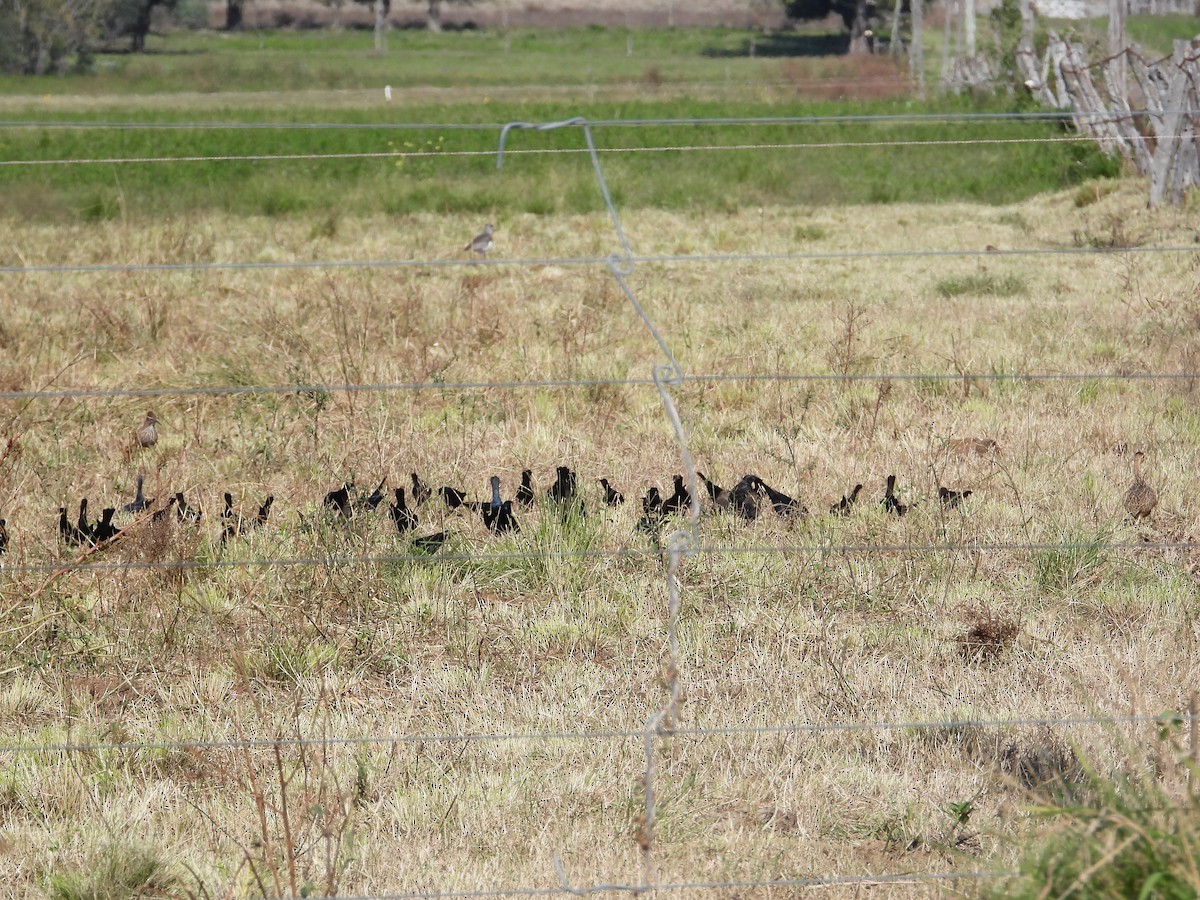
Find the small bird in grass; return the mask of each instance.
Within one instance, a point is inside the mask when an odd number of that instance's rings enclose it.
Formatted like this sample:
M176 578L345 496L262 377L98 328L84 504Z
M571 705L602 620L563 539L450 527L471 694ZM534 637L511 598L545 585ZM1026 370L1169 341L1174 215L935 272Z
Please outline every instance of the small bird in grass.
M420 506L429 500L432 495L432 490L420 480L416 472L411 473L411 495L414 506Z
M657 487L651 486L641 501L643 513L637 524L638 529L648 534L657 535L658 527L664 518L662 497Z
M6 554L9 544L9 536L6 525L6 519L0 518L0 555Z
M198 507L192 507L186 501L182 492L177 492L175 496L175 508L178 521L182 523L199 524L202 517L202 510Z
M886 511L899 517L904 516L909 510L909 506L899 501L894 494L894 490L896 479L896 475L892 474L887 477L885 495L881 504Z
M75 525L71 524L68 518L66 508L60 506L59 511L59 531L60 537L64 542L70 546L77 546L82 543L83 537Z
M142 448L149 448L154 446L158 441L159 436L157 430L158 418L155 412L151 410L146 415L141 425L136 428L134 434L137 444Z
M324 496L323 504L342 518L348 520L354 516L354 510L350 500L351 494L354 488L353 482L349 481L344 483L342 487L329 492Z
M114 538L119 531L111 523L117 509L111 507L103 508L101 519L96 524L93 529L92 535L93 539L97 544L101 544Z
M491 531L498 534L513 533L520 531L520 527L512 511L512 500L502 501L500 497L500 477L492 476L490 480L492 496L491 501L482 508L482 515L485 526Z
M603 502L608 506L612 507L623 504L625 499L623 494L612 487L607 478L600 478L599 482L603 488L604 492Z
M443 545L447 537L447 533L444 531L432 534L415 538L412 543L413 549L419 553L426 555L431 555L436 553Z
M169 498L166 506L153 512L150 518L151 523L160 523L166 521L169 514L176 502L176 497L173 496Z
M938 492L939 500L945 507L950 509L957 508L961 502L965 500L973 494L973 491L969 489L960 491L952 490L940 485Z
M87 514L88 502L88 498L84 497L80 502L76 528L80 536L82 542L91 542L94 540L93 529L88 520Z
M754 521L759 517L760 505L758 494L758 482L756 477L752 475L745 475L730 491L730 508L746 521Z
M484 257L494 246L493 236L494 232L494 228L492 224L488 223L484 227L483 231L467 243L463 248Z
M368 512L373 511L382 503L385 498L384 488L387 480L386 474L374 491L368 496L362 499L361 504Z
M274 495L268 495L253 517L246 519L234 509L231 492L224 492L224 509L221 517L223 523L221 541L222 546L231 538L238 537L255 528L262 527L267 524L274 499Z
M690 510L692 503L692 496L685 484L685 478L677 473L674 477L674 493L662 503L662 510L664 515L677 514L685 514Z
M1148 518L1157 504L1157 496L1155 491L1144 479L1142 473L1142 466L1145 455L1143 451L1138 450L1133 456L1133 480L1124 497L1124 506L1129 515L1135 522L1143 518Z
M547 492L548 498L558 506L560 513L564 519L568 517L573 513L582 518L586 516L586 510L582 500L577 491L577 476L568 466L558 466L556 479Z
M438 489L437 493L441 496L450 510L454 510L467 504L465 492L449 486L443 486Z
M260 506L252 524L259 527L266 526L274 500L274 495L268 495Z
M862 483L856 484L848 495L843 495L840 501L832 505L830 509L831 514L842 516L848 516L857 499L858 495L863 488Z
M731 493L710 480L704 473L698 471L697 474L704 485L707 493L712 501L719 510L726 511L730 509L731 503Z
M399 533L403 534L417 527L419 520L415 511L407 507L404 488L394 488L395 502L389 505L389 514L396 526Z
M136 477L136 491L134 500L127 504L121 508L121 512L135 514L143 511L149 508L154 502L153 498L149 499L145 497L143 492L144 480L144 475L139 473Z
M516 492L515 498L518 504L524 507L531 507L535 502L535 495L532 484L532 470L526 469L522 471L521 483Z
M766 493L776 514L782 517L790 517L798 514L801 518L809 516L809 511L802 503L783 493L774 489L763 481L760 477L755 476L755 486L760 490Z

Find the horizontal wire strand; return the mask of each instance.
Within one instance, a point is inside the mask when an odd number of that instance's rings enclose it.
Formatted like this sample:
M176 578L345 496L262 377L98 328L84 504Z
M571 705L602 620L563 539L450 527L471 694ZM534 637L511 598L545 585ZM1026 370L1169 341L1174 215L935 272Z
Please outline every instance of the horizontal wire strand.
M311 747L472 743L559 742L645 739L645 727L573 732L470 732L435 734L400 734L305 737L299 736L280 736L273 738L154 740L142 742L68 742L37 744L0 744L0 754L103 752L121 753L173 750L265 749L276 747ZM1032 727L1145 724L1149 723L1183 725L1192 722L1187 712L1177 713L1103 716L1017 717L967 719L840 722L817 723L805 722L751 725L673 727L664 731L664 735L685 738L776 736L780 735L841 733L1021 728Z
M0 265L0 274L17 275L40 274L77 274L123 272L261 271L286 270L489 267L504 266L530 267L547 266L608 266L609 257L535 257L531 258L345 260L248 262L133 263ZM1079 247L937 250L902 250L697 254L665 254L630 256L626 261L633 264L762 263L777 262L940 258L1083 255L1102 256L1158 253L1177 254L1200 254L1200 245L1182 246Z

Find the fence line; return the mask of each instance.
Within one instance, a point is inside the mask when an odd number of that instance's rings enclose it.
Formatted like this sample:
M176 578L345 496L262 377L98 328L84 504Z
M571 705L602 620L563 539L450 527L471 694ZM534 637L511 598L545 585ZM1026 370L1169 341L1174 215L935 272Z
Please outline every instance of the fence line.
M0 265L0 275L55 274L87 274L121 272L262 271L279 270L425 268L472 268L506 266L524 267L555 266L565 267L609 265L609 257L468 258L238 262ZM1025 256L1136 255L1152 253L1183 254L1200 254L1200 245L1173 246L1001 248L920 250L798 251L794 252L631 255L626 261L633 264L683 264L745 262L754 263L821 261Z
M199 570L203 569L329 567L410 563L441 563L454 562L639 558L662 557L666 551L661 547L628 547L557 551L547 550L507 551L484 553L391 554L233 559L136 560L107 563L62 561L49 563L0 563L0 571L15 574ZM1200 550L1200 543L1192 540L1162 541L992 542L951 542L916 544L836 544L832 543L748 545L741 546L697 544L687 549L689 554L716 556L752 555L861 556L878 554L991 553L1032 553L1052 551L1119 551L1153 552L1173 550ZM1016 529L1021 527L1018 522L1009 527ZM862 505L874 505L865 500Z
M646 730L633 728L572 732L550 732L500 733L470 732L435 734L395 734L324 737L280 736L267 738L153 740L141 742L68 742L37 744L0 744L0 756L45 753L126 753L179 750L269 749L276 747L312 747L503 743L528 742L532 743L645 739ZM843 733L988 729L999 730L1007 728L1105 726L1151 724L1181 727L1198 720L1185 711L1161 714L983 718L977 719L918 720L819 723L803 722L754 725L673 727L663 732L679 738L748 737L790 735L814 735Z
M1037 122L1085 119L1116 121L1153 115L1197 114L1200 110L1186 108L1177 110L1134 109L1126 111L1044 111L983 113L975 112L815 115L782 116L589 119L588 124L594 128L691 126L866 124L904 122L923 123L954 122L1021 121ZM437 130L498 132L510 123L384 122L377 123L345 122L159 122L56 120L0 120L0 128L122 129L127 130L348 130L422 131Z
M54 390L0 391L0 400L73 400L209 396L357 394L370 393L569 389L599 387L646 387L656 384L652 377L630 378L561 379L461 382L409 382L360 384L233 385L201 387L123 388L66 388ZM1200 379L1198 372L1022 372L834 373L818 374L796 373L736 373L683 375L679 383L706 384L770 382L820 384L898 382L1070 382L1081 381L1190 382Z

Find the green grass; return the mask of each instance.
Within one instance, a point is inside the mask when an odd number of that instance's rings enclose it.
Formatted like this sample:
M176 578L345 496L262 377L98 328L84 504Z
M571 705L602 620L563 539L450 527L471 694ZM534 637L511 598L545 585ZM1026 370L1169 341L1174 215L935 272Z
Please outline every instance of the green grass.
M274 216L420 212L580 213L600 209L601 199L586 155L510 156L499 173L494 158L500 122L549 121L577 113L592 118L761 116L964 111L963 103L916 106L891 101L866 104L801 103L760 105L678 100L657 102L575 104L567 108L546 104L485 104L407 109L402 118L387 110L296 108L263 115L238 109L200 116L183 109L70 115L71 120L194 121L340 122L380 127L351 129L191 130L30 127L0 131L0 159L56 159L405 152L430 150L482 152L480 156L244 162L228 161L20 167L0 169L0 205L11 214L43 220L177 214L199 209ZM648 207L731 210L768 205L972 200L1000 204L1115 173L1117 164L1087 144L877 147L603 154L604 171L618 204L626 208ZM601 149L736 144L777 144L1050 136L1055 127L1044 122L928 123L888 122L864 124L597 127L596 142ZM511 135L509 149L583 149L582 134L575 128L548 133ZM479 132L444 129L396 130L387 127L397 121L486 123L495 126Z

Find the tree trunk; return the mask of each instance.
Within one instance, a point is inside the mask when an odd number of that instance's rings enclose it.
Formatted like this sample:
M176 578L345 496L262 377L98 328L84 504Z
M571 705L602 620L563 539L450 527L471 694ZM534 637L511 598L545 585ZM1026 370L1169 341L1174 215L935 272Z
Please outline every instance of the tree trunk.
M390 0L377 0L373 3L375 16L374 29L374 41L376 53L385 53L387 49L386 31L388 26L387 19L390 9Z
M431 31L438 32L442 31L442 0L427 0L427 28Z
M902 0L894 0L894 5L889 42L889 54L896 57L901 51L901 40L900 27L902 11Z
M965 55L972 60L976 55L976 17L975 0L963 0L963 17L965 42Z
M923 6L924 0L911 0L911 40L909 54L910 71L916 83L919 95L923 96L925 84L923 53Z
M849 54L862 54L869 53L871 48L867 33L868 29L867 14L867 0L856 0L854 17L851 26Z
M243 0L227 0L226 7L226 15L225 30L229 31L240 30L243 20Z
M1126 47L1126 33L1125 24L1126 0L1109 0L1109 17L1108 36L1110 56L1119 58L1113 60L1115 65L1110 68L1112 75L1112 88L1123 102L1127 102L1128 94L1126 61L1124 55Z

